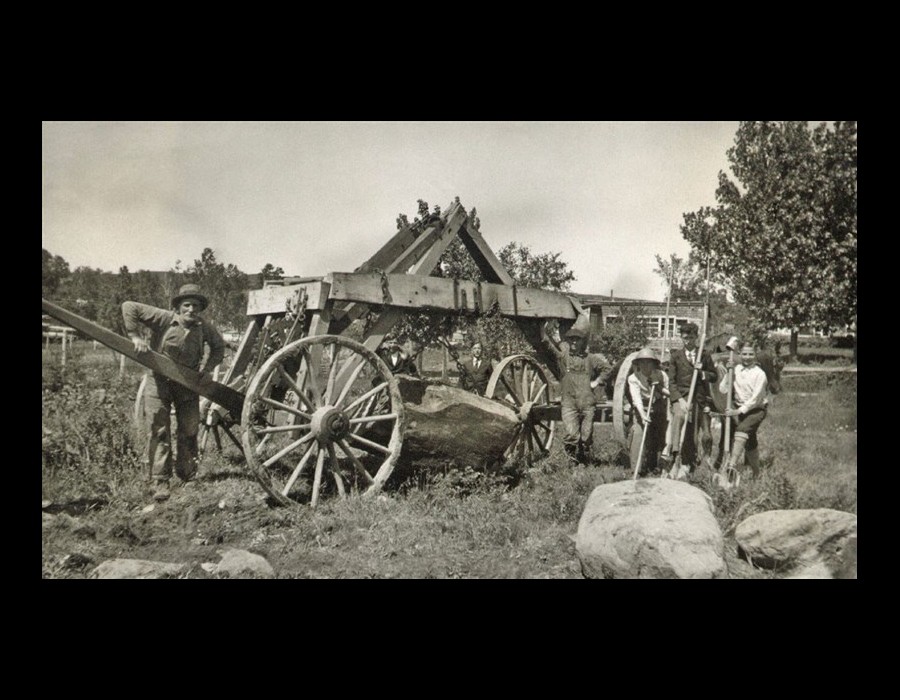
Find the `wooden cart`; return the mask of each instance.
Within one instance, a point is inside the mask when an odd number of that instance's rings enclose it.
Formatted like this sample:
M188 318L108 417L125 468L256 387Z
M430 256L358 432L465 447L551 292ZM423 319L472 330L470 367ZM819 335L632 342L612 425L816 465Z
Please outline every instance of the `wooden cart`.
M576 299L559 292L518 287L469 220L458 201L444 213L400 230L378 251L353 273L332 272L321 278L289 279L249 292L247 326L223 380L213 382L155 352L135 353L131 341L42 299L42 310L152 370L204 396L202 423L220 444L222 433L242 449L249 469L278 504L317 503L322 496L377 492L389 477L400 454L404 429L404 408L397 379L375 352L405 311L435 314L480 314L492 309L515 322L535 351L503 358L494 368L485 396L514 406L520 424L505 454L529 460L550 450L560 412L559 401L553 396L557 363L541 341L541 327L549 320L556 320L564 334L582 310ZM445 249L458 236L487 280L482 282L430 276ZM630 366L630 356L618 371L613 399L598 406L596 421L612 421L616 436L624 441L629 421L625 382ZM348 338L347 329L356 320L365 325L361 341Z

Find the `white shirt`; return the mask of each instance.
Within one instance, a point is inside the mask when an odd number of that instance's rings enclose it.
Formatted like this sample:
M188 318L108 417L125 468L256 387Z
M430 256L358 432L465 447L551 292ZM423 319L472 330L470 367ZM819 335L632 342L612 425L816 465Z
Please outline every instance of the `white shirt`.
M740 414L745 414L755 408L767 406L767 379L764 371L758 364L749 367L739 364L734 367L734 400ZM726 373L719 385L720 392L728 394L728 377Z

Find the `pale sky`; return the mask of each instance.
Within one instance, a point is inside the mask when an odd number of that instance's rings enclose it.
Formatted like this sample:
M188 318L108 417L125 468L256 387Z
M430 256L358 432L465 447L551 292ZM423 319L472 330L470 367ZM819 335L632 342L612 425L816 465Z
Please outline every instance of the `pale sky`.
M558 252L576 276L573 292L663 300L665 283L654 273L655 254L688 256L689 247L679 233L683 214L713 203L719 170L729 172L726 151L732 145L739 122L42 122L42 248L65 259L73 270L80 265L116 272L123 264L133 271L187 267L209 246L219 261L255 274L267 263L282 267L287 275L318 276L331 272L351 272L393 236L399 212L415 218L418 198L445 210L458 195L467 212L476 206L483 237L495 252L511 241L527 245L533 253Z

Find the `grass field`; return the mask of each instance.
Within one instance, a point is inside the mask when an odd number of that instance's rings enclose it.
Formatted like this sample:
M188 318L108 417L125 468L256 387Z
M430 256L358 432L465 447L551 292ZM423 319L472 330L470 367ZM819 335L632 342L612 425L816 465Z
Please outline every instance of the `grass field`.
M77 344L63 372L57 355L45 353L42 364L42 578L84 578L93 566L108 558L126 557L190 563L186 578L209 578L199 564L215 559L215 551L225 546L248 549L267 557L281 578L581 578L573 540L584 504L596 485L632 477L608 425L597 425L594 466L568 467L557 438L549 455L531 468L519 467L500 477L462 468L431 471L390 487L377 498L325 502L316 510L269 507L261 488L244 469L242 453L230 445L205 457L198 480L173 490L173 499L149 512L145 473L129 417L142 368L129 361L121 378L116 358L106 350L78 352ZM737 492L725 493L712 488L701 470L692 483L710 493L722 529L728 535L741 518L771 508L832 508L857 513L856 373L785 377L783 393L773 397L769 414L759 433L764 474L756 482L746 478ZM771 575L736 561L731 541L729 565L734 578L765 578Z

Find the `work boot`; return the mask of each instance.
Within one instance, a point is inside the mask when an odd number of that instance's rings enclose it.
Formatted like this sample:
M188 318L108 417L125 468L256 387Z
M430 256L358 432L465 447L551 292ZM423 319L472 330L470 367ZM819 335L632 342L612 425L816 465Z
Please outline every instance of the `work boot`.
M745 451L746 460L751 467L753 479L758 478L760 473L760 461L758 448L753 448L755 449Z
M170 498L169 483L168 479L162 479L157 481L156 480L153 496L154 500L161 502L168 500Z
M564 444L564 450L571 464L575 465L579 463L579 458L578 449L576 445L568 444Z

